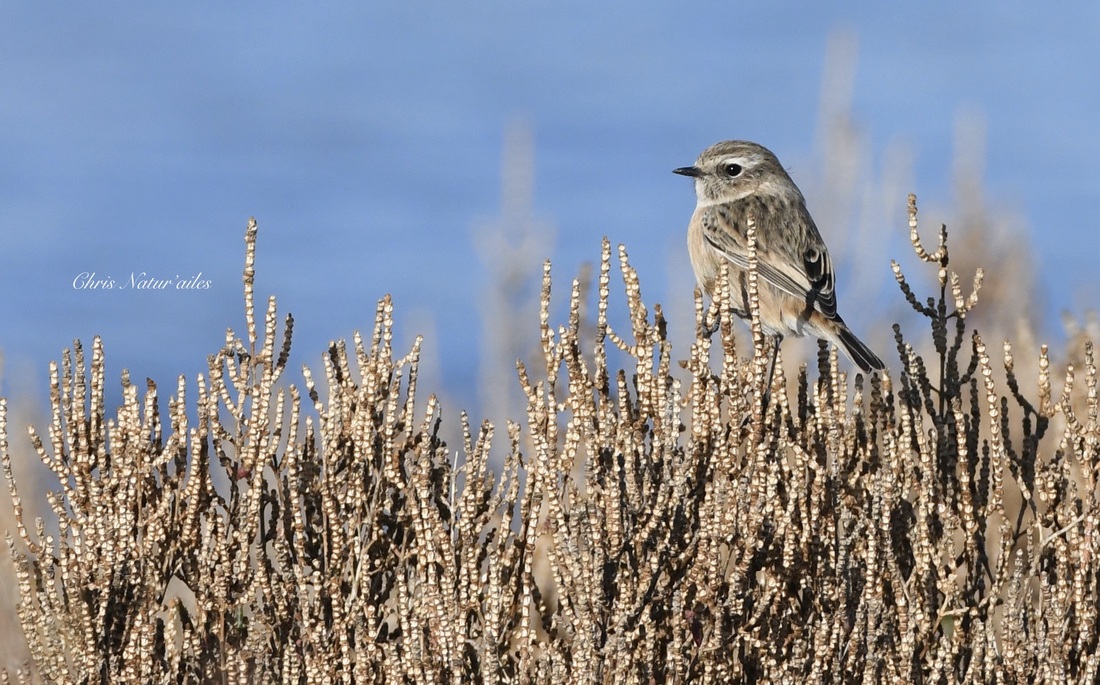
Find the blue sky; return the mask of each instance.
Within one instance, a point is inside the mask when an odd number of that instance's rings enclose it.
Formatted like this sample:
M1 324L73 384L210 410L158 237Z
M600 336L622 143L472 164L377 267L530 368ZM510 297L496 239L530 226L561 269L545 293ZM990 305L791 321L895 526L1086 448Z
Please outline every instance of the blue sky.
M500 208L500 147L509 122L527 121L535 140L535 210L554 224L554 272L570 278L582 262L597 259L601 235L626 244L654 299L690 302L690 278L678 289L688 262L676 262L693 202L689 185L669 172L718 139L755 139L776 151L797 180L812 157L828 36L845 29L859 41L851 108L874 161L896 140L913 152L912 189L928 204L950 205L954 126L960 111L980 112L987 124L985 169L988 197L1023 214L1031 228L1041 284L1053 311L1083 305L1095 293L1096 207L1100 206L1100 75L1100 4L1073 2L1043 13L1023 2L929 3L897 8L867 1L844 3L409 2L402 3L240 4L208 3L5 4L0 11L0 344L5 359L0 392L13 397L45 398L46 367L74 338L104 337L112 380L123 367L172 389L177 373L193 379L230 327L241 329L242 234L249 215L261 222L258 295L275 294L296 319L295 365L317 363L329 340L370 328L377 298L393 293L401 335L412 337L414 322L429 322L445 388L466 407L474 400L479 329L477 298L485 278L470 233ZM203 291L88 291L72 287L82 271L124 282L133 273L210 280ZM891 252L859 256L887 277ZM889 229L905 239L902 215Z

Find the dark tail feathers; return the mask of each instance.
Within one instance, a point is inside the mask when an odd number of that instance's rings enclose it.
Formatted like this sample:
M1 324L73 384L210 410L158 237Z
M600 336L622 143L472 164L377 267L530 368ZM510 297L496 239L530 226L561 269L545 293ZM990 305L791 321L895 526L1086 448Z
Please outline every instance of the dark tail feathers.
M836 328L838 336L848 357L865 373L869 373L874 370L885 370L885 365L879 357L873 352L848 329L846 325L842 324Z

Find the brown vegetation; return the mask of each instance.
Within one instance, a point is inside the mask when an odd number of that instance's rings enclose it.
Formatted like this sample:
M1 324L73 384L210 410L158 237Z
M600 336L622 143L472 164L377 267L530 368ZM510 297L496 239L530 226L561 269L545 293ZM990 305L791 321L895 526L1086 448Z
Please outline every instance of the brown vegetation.
M417 393L418 342L402 357L391 346L392 304L381 300L370 339L335 344L325 357L323 384L304 369L304 385L280 383L289 355L292 319L279 326L272 297L259 336L252 306L256 224L249 222L245 276L246 339L230 333L193 392L182 377L166 406L152 381L142 392L125 377L124 406L111 418L104 409L103 345L94 341L89 365L79 344L51 372L52 422L31 432L39 457L54 475L50 521L25 522L8 449L6 404L0 401L0 456L15 508L15 533L9 537L20 589L19 615L33 662L7 678L58 683L190 682L363 683L959 682L1096 681L1098 627L1097 376L1091 344L1083 347L1083 384L1071 368L1060 396L1053 396L1045 348L1033 391L1019 385L1009 344L996 356L966 322L978 294L965 295L949 270L945 230L936 252L921 248L911 199L912 242L919 256L937 270L939 292L930 299L915 294L895 267L903 295L930 324L933 355L921 356L897 326L887 375L851 379L823 346L815 368L801 367L789 397L781 364L764 407L765 355L739 356L723 290L709 306L696 297L696 339L682 360L673 353L660 307L649 311L623 248L617 257L628 300L630 331L619 335L607 323L613 256L605 240L597 286L595 332L581 314L584 290L574 281L567 323L551 327L549 265L543 278L541 369L518 368L527 404L525 424L508 423L503 466L490 469L489 449L501 430L463 420L462 445L444 444L438 400ZM628 360L629 368L616 371L608 358ZM755 350L766 344L755 325Z

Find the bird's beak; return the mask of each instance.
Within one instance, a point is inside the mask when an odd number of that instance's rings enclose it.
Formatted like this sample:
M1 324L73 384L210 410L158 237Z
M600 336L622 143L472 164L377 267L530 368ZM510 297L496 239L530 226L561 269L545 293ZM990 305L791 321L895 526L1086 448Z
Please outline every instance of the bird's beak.
M680 167L673 170L673 173L691 177L699 177L703 175L703 171L696 166Z

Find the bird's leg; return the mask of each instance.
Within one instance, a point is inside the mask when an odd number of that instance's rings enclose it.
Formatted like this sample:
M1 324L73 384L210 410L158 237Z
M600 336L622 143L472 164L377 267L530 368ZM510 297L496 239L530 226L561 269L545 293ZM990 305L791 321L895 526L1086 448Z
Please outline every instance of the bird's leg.
M715 317L712 325L708 326L706 324L706 316L704 312L704 318L702 326L702 331L703 337L709 339L720 329L721 312L720 308L715 310Z
M770 395L778 353L779 347L782 340L782 335L777 333L772 338L773 346L771 358L762 404L764 416L766 416L768 407L770 400Z

